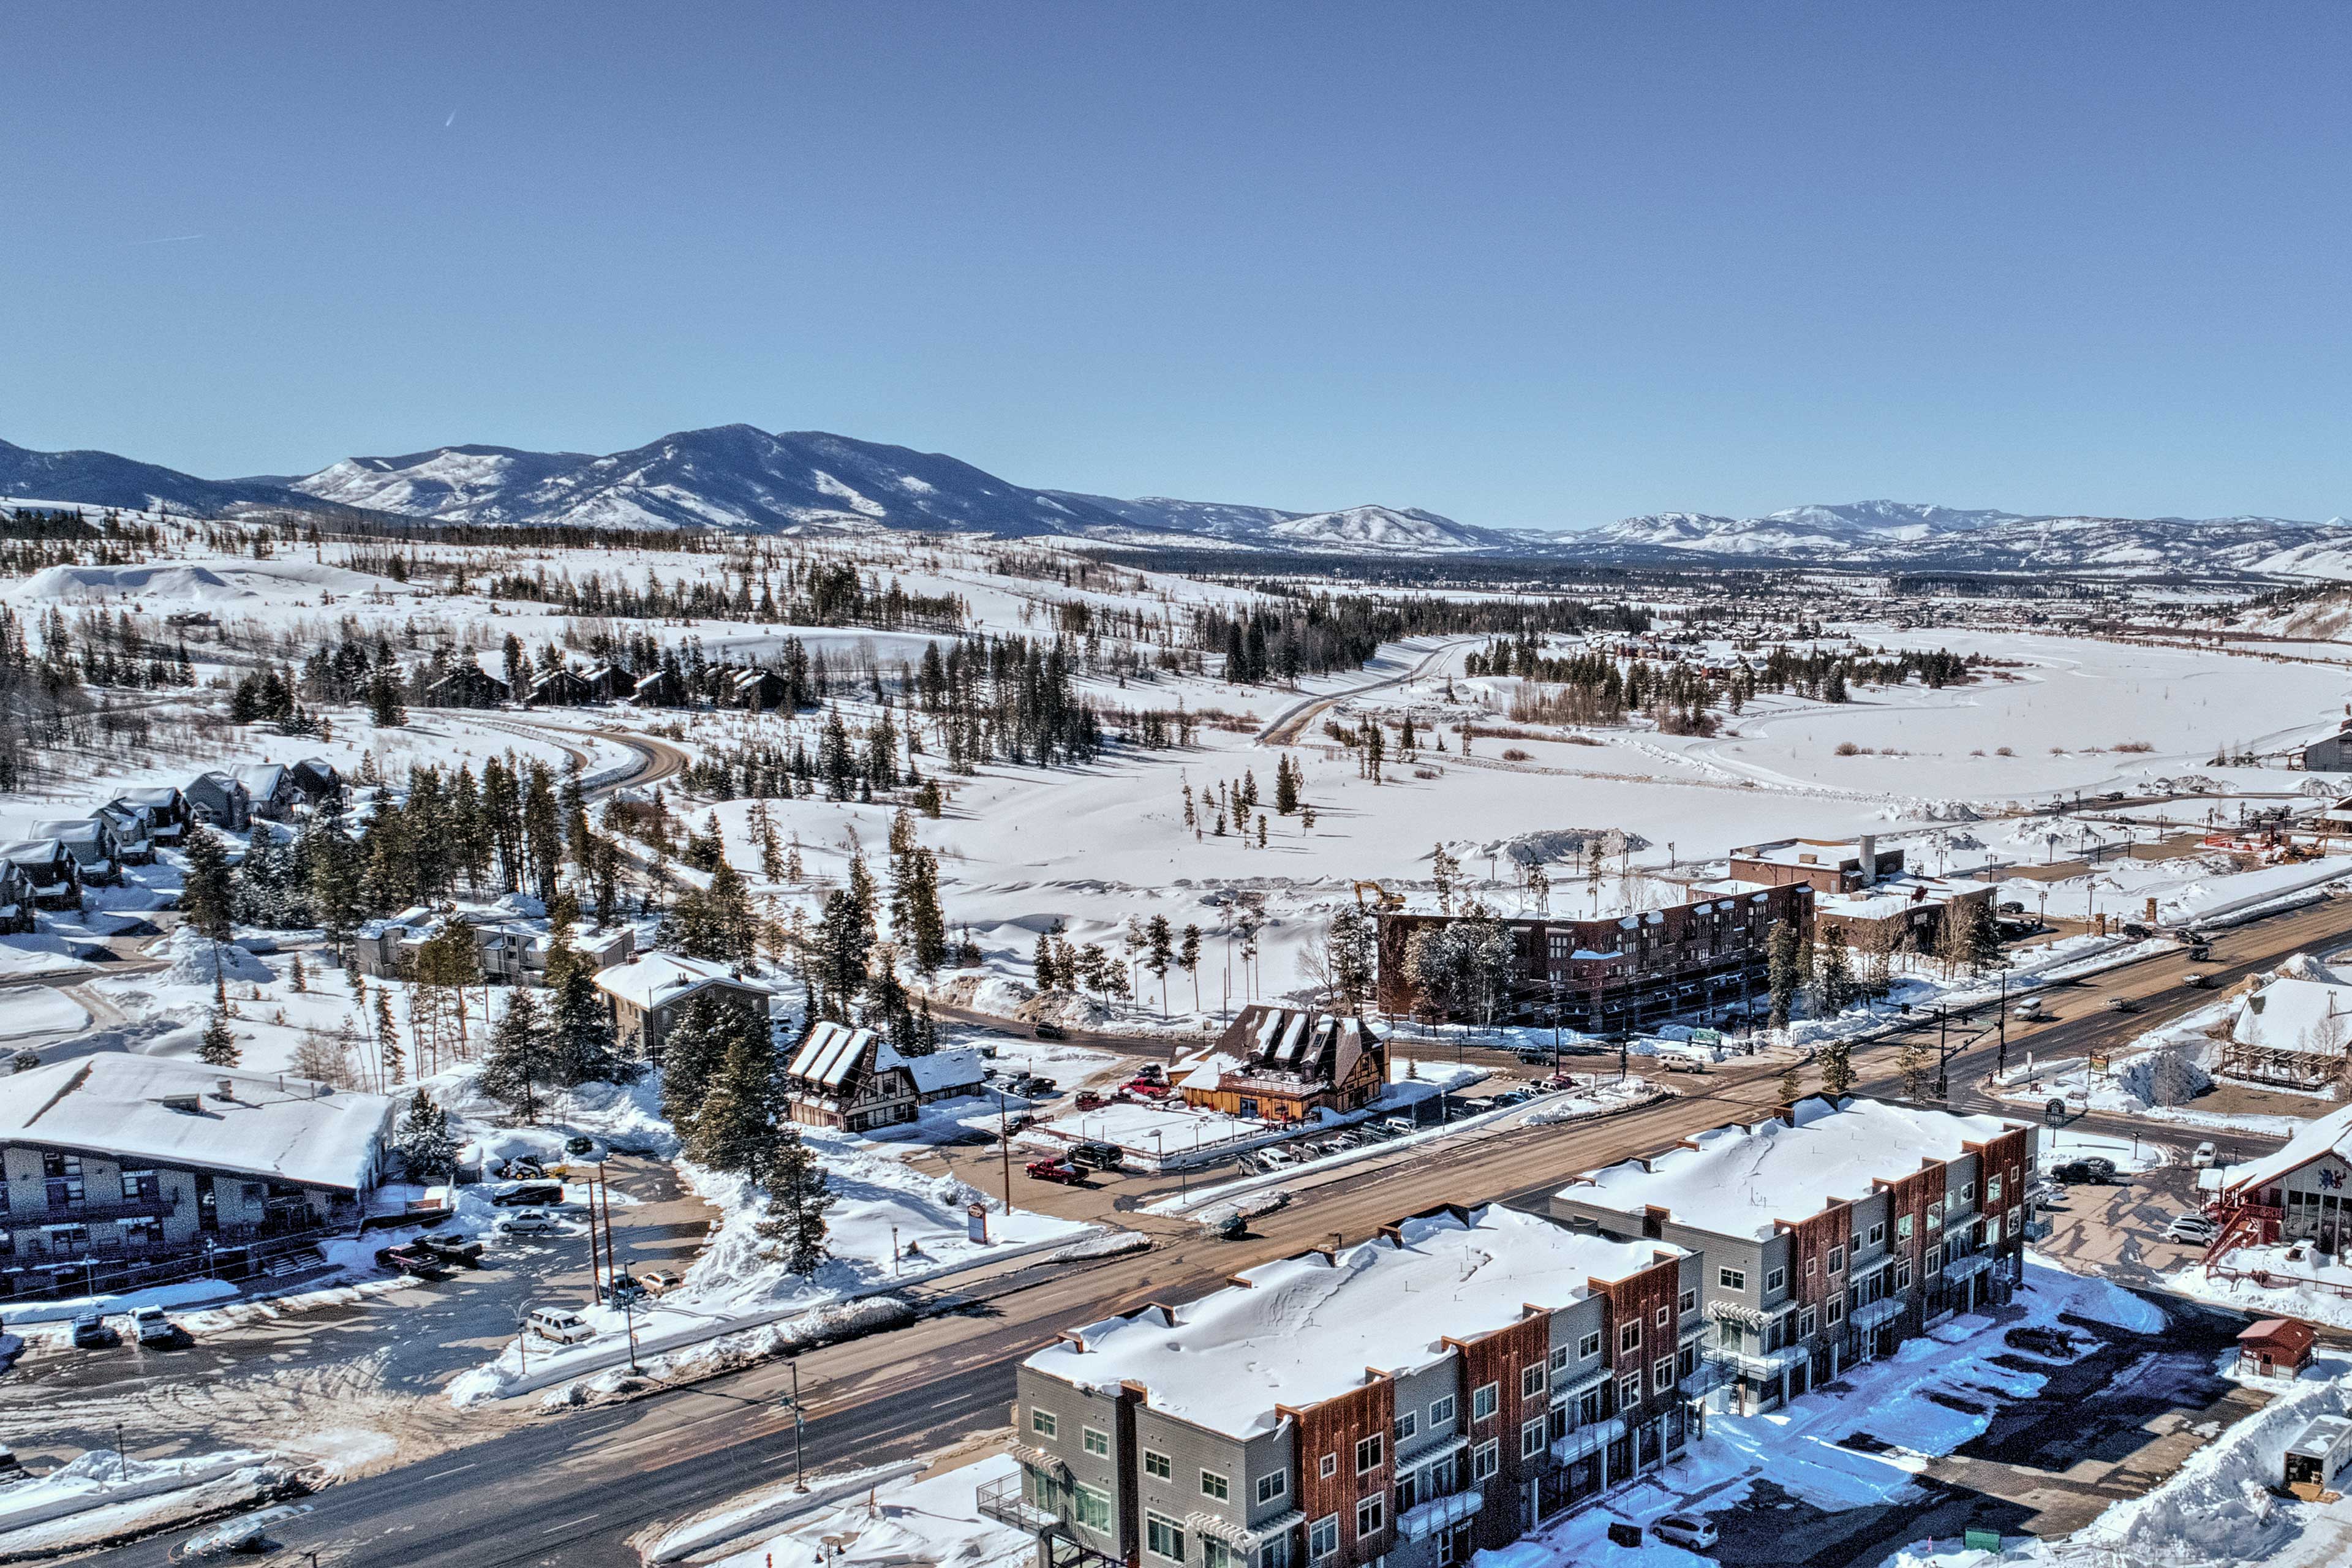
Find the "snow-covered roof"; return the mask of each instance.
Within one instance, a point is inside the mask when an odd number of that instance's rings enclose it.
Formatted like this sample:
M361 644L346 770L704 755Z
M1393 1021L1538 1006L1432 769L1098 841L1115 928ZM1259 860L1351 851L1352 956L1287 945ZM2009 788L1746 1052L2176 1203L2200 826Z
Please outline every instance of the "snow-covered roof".
M1814 903L1815 918L1840 918L1866 921L1878 921L1896 917L1912 909L1938 907L1962 897L1990 892L1990 885L1973 880L1945 880L1903 874L1880 879L1868 889L1847 893L1823 892L1816 894Z
M2352 1044L2352 986L2289 976L2279 978L2244 998L2232 1026L2231 1038L2237 1044L2273 1049L2295 1050L2340 1055Z
M373 1184L379 1144L394 1103L385 1096L335 1089L276 1074L212 1067L184 1059L102 1052L15 1074L0 1104L0 1141L47 1144L129 1162L223 1170L254 1177L356 1192ZM170 1109L166 1100L194 1103L194 1110ZM219 1097L226 1083L235 1098Z
M1856 839L1823 840L1795 838L1733 849L1733 858L1793 867L1820 867L1835 868L1851 860L1859 866L1864 848Z
M827 1021L816 1024L795 1054L788 1069L789 1076L827 1087L838 1087L879 1037L869 1028L855 1028L838 1022ZM899 1065L897 1054L893 1049L889 1066ZM877 1063L877 1070L886 1064Z
M968 1089L976 1093L986 1072L978 1048L940 1049L926 1056L902 1058L912 1075L919 1094L932 1095L957 1089Z
M1639 1216L1652 1207L1670 1212L1672 1222L1722 1235L1767 1239L1780 1222L1808 1219L1833 1199L1857 1201L1870 1196L1874 1185L1915 1174L1926 1163L1956 1160L1967 1150L2025 1125L1993 1116L1968 1115L1855 1098L1838 1104L1814 1095L1794 1106L1795 1123L1776 1116L1749 1126L1735 1123L1700 1132L1677 1148L1645 1160L1631 1160L1588 1173L1559 1192L1565 1200Z
M2280 1149L2262 1158L2232 1167L2223 1180L2221 1190L2227 1192L2244 1190L2254 1191L2331 1153L2352 1164L2352 1105L2309 1121Z
M234 770L234 775L255 798L267 799L278 793L288 774L288 769L282 764L264 763L243 766Z
M608 994L643 1009L673 1003L719 984L764 992L758 983L738 976L724 963L661 952L636 954L627 962L601 970L594 976L594 984Z
M1475 1338L1519 1321L1529 1308L1555 1310L1590 1296L1594 1281L1624 1279L1683 1251L1655 1240L1621 1243L1570 1230L1536 1216L1497 1205L1436 1212L1401 1222L1389 1235L1328 1254L1312 1251L1235 1274L1234 1285L1171 1310L1155 1306L1087 1326L1026 1360L1031 1370L1108 1394L1128 1382L1143 1386L1150 1408L1244 1439L1276 1426L1276 1405L1306 1408L1362 1385L1370 1370L1401 1374L1433 1365L1458 1352L1443 1341Z
M182 799L182 792L173 786L160 786L152 788L135 788L123 791L119 798L133 805L145 806L156 810L169 810Z
M69 847L100 844L109 830L108 826L95 818L60 819L36 823L30 831L37 838L49 838Z

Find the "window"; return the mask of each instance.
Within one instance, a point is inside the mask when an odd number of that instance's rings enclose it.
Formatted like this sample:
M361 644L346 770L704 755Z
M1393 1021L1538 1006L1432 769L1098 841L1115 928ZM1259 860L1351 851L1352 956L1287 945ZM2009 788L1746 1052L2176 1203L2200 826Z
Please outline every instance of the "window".
M1898 1216L1896 1223L1897 1240L1907 1241L1912 1238L1914 1232L1914 1217L1908 1215Z
M1318 1468L1318 1479L1328 1479L1336 1476L1338 1469L1338 1458L1336 1453L1328 1453L1321 1457Z
M1672 1308L1662 1304L1655 1311L1654 1322L1654 1328L1663 1332L1670 1329L1672 1319Z
M1927 1272L1933 1273L1941 1266L1942 1249L1937 1247L1931 1247L1927 1249L1924 1261L1924 1266Z
M1496 1474L1499 1468L1499 1446L1496 1440L1490 1439L1476 1446L1472 1451L1472 1469L1471 1479L1474 1484L1484 1481Z
M1767 1294L1777 1294L1784 1289L1786 1280L1786 1268L1774 1268L1767 1276L1765 1286Z
M1384 1512L1384 1496L1378 1493L1360 1498L1356 1508L1356 1535L1359 1541L1378 1534L1383 1527Z
M1884 1221L1872 1225L1867 1235L1867 1245L1875 1247L1884 1242L1885 1232L1885 1226Z
M1597 1331L1580 1337L1576 1352L1578 1360L1588 1360L1599 1355L1601 1348L1601 1335Z
M1074 1514L1078 1524L1098 1531L1108 1531L1112 1524L1109 1498L1104 1493L1081 1484L1074 1488Z
M1718 1271L1718 1285L1722 1289L1736 1291L1745 1291L1745 1275L1743 1270L1722 1267Z
M1726 1321L1718 1323L1718 1342L1721 1348L1736 1352L1740 1351L1742 1340L1742 1331L1737 1323Z
M1263 1506L1286 1494L1286 1469L1276 1469L1258 1477L1255 1485L1256 1502Z
M1546 1446L1546 1423L1538 1419L1522 1426L1520 1452L1523 1458L1531 1458L1540 1453Z
M1407 1409L1397 1415L1395 1421L1395 1436L1400 1447L1415 1436L1418 1423L1418 1412Z
M124 1200L133 1202L153 1202L159 1195L159 1180L155 1171L125 1169L121 1172L121 1191Z
M1326 1558L1336 1553L1339 1544L1338 1515L1334 1514L1317 1521L1309 1527L1308 1542L1308 1554L1311 1559Z
M1566 1369L1570 1359L1570 1348L1564 1345L1551 1349L1549 1363L1549 1371L1555 1374Z
M1146 1542L1148 1550L1153 1554L1169 1561L1181 1563L1184 1559L1184 1535L1182 1530L1173 1522L1155 1514L1146 1513Z
M1912 1281L1912 1273L1911 1265L1906 1261L1897 1263L1895 1272L1895 1287L1897 1291L1909 1289Z
M1672 1388L1675 1379L1675 1364L1674 1357L1670 1355L1656 1359L1653 1366L1653 1389L1656 1392L1663 1393Z
M2021 1235L2021 1207L2012 1205L2008 1212L2008 1234L2012 1239Z
M1455 1399L1449 1395L1432 1402L1428 1408L1428 1421L1433 1427L1441 1426L1452 1422L1455 1415Z
M1057 1418L1055 1413L1039 1408L1032 1408L1032 1429L1034 1434L1051 1439L1057 1436Z
M1168 1455L1146 1449L1143 1456L1144 1468L1148 1475L1162 1479L1172 1479L1172 1466Z
M1959 1205L1964 1205L1973 1201L1974 1195L1974 1182L1969 1182L1962 1184L1959 1196Z
M1406 1472L1398 1478L1395 1487L1395 1509L1401 1517L1415 1506L1418 1497L1417 1475L1412 1472Z
M1811 1308L1806 1308L1800 1312L1798 1332L1800 1338L1809 1338L1814 1333L1816 1322L1815 1312Z
M1824 1307L1825 1321L1829 1324L1834 1326L1843 1321L1844 1300L1843 1294L1835 1294L1828 1298Z
M1109 1442L1106 1433L1091 1427L1084 1427L1082 1433L1082 1447L1087 1454L1099 1456L1108 1456L1109 1452Z
M1698 1293L1696 1289L1685 1289L1680 1293L1678 1300L1678 1310L1681 1314L1687 1315L1697 1311L1699 1303Z
M1997 1175L1988 1177L1986 1184L1986 1199L1988 1205L1997 1205L2000 1202L2003 1188L2001 1176Z
M1622 1325L1620 1329L1619 1342L1621 1354L1637 1350L1641 1342L1641 1325L1636 1322Z
M1472 1417L1475 1422L1493 1417L1498 1408L1499 1397L1499 1384L1491 1383L1474 1390Z
M1541 1395L1545 1382L1545 1372L1542 1364L1531 1364L1521 1369L1521 1395L1523 1399L1533 1399Z
M1213 1536L1203 1534L1202 1538L1202 1558L1204 1568L1236 1568L1234 1550Z
M1203 1468L1200 1473L1200 1489L1202 1496L1219 1501L1228 1500L1230 1496L1228 1479L1225 1475Z
M1259 1568L1291 1568L1291 1536L1286 1531L1266 1542L1260 1551Z
M1375 1434L1360 1439L1355 1446L1355 1458L1356 1473L1360 1475L1379 1468L1382 1462L1385 1446L1382 1435Z
M1813 1257L1808 1257L1805 1261L1805 1275L1808 1279L1814 1278L1818 1271L1820 1258Z
M1638 1373L1626 1375L1619 1381L1619 1405L1621 1410L1639 1404L1641 1396L1641 1380Z
M1828 1269L1830 1273L1836 1274L1843 1271L1845 1265L1845 1248L1842 1246L1834 1246L1828 1250Z

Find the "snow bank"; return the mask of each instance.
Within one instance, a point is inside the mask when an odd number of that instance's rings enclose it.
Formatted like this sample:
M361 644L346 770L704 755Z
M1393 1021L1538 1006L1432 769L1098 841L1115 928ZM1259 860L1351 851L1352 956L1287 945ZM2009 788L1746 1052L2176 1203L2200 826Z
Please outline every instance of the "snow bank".
M15 994L0 1016L0 1041L12 1044L31 1039L79 1033L89 1028L91 1021L89 1012L70 997L54 989L34 988Z
M975 1496L978 1488L1019 1475L1018 1464L1009 1455L998 1455L964 1468L931 1472L917 1479L857 1481L832 1506L799 1516L791 1528L717 1562L716 1568L906 1568L918 1564L938 1564L949 1568L1023 1568L1036 1557L1035 1538L979 1514ZM758 1508L761 1496L776 1497L772 1487L731 1504L749 1510ZM735 1532L740 1537L754 1534L754 1527Z
M153 955L167 960L166 978L170 984L212 988L217 978L241 984L271 984L278 977L266 963L234 942L215 943L199 934L192 926L184 924L174 929L171 935L150 950Z
M90 1311L110 1315L128 1312L137 1307L152 1305L171 1309L234 1298L238 1293L236 1285L221 1279L203 1279L148 1287L131 1291L10 1304L4 1314L9 1322L20 1324L66 1321Z
M649 1564L675 1562L719 1546L748 1534L919 1473L929 1466L926 1460L914 1458L814 1479L804 1485L783 1480L740 1496L668 1529L643 1550L643 1560Z
M47 1474L0 1487L0 1551L15 1543L6 1539L15 1532L77 1514L200 1486L264 1465L272 1456L252 1450L230 1450L180 1458L145 1461L110 1450L89 1450Z

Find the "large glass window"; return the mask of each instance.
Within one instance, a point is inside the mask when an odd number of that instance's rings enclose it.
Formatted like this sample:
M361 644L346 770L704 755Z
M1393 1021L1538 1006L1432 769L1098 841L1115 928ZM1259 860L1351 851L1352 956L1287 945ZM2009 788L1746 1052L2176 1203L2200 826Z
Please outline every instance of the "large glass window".
M1255 1486L1256 1501L1261 1505L1267 1504L1286 1493L1286 1470L1277 1469L1258 1477Z
M1337 1553L1339 1543L1339 1517L1335 1514L1318 1520L1308 1529L1308 1554L1311 1559L1318 1560Z
M1172 1521L1155 1514L1146 1513L1146 1546L1152 1554L1171 1562L1181 1563L1184 1561L1184 1531Z
M1498 1384L1489 1383L1474 1391L1472 1420L1484 1420L1494 1415L1498 1408L1499 1388Z
M1074 1515L1079 1524L1097 1531L1108 1531L1111 1527L1111 1508L1108 1495L1084 1485L1074 1487Z

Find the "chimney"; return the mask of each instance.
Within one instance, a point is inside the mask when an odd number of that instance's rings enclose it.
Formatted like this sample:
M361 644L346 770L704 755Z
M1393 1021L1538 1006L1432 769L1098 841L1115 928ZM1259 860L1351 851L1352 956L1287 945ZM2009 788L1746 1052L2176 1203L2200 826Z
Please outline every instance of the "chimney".
M1865 834L1858 837L1861 884L1864 888L1874 887L1877 879L1874 835Z
M216 1099L232 1101L235 1100L234 1080L225 1077L216 1079Z

